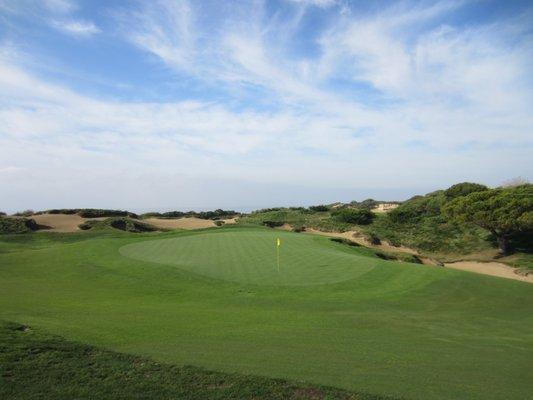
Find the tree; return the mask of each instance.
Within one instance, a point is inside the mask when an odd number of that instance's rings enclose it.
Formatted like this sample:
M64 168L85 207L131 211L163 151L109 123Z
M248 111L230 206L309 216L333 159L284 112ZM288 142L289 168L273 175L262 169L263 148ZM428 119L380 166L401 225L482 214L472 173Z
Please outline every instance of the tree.
M445 215L454 221L461 222L469 222L479 226L489 231L496 237L501 254L507 254L509 250L509 240L513 235L533 230L533 185L528 184L515 187L491 189L472 193L466 196L459 197L447 204L444 208Z
M444 191L445 195L448 199L453 199L458 197L467 195L471 193L483 191L489 189L484 185L475 183L467 182L456 184L452 186Z

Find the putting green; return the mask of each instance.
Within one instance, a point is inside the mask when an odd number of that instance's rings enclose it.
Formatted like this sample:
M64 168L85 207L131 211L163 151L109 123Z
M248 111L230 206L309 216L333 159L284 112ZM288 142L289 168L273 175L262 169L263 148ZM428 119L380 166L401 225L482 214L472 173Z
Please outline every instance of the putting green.
M345 250L342 245L331 243L328 239L307 235L275 231L225 231L219 232L195 234L188 236L138 242L121 247L119 251L124 256L139 260L175 266L194 273L218 279L248 284L267 285L312 285L338 282L353 279L373 268L379 261L366 256L361 256L351 249ZM279 272L277 264L276 242L277 237L281 238Z

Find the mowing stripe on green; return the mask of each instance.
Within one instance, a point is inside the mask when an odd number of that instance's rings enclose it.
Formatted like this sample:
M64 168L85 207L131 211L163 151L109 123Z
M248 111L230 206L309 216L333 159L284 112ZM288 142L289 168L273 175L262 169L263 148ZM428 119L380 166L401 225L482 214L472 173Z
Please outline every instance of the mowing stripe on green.
M254 231L239 232L204 233L189 236L139 242L123 246L119 251L124 256L140 260L175 266L188 271L213 278L248 284L267 285L312 285L338 282L353 279L375 267L378 260L348 252L341 251L338 247L321 238L285 232ZM276 258L276 240L279 236L283 240L280 249L280 268L278 273Z

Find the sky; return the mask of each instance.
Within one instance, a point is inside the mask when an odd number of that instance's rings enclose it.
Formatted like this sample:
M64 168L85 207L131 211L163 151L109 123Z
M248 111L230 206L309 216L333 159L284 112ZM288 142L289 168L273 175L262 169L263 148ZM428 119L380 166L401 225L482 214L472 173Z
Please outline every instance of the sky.
M149 210L229 208L241 210L283 205L305 205L366 199L401 200L466 180L495 186L515 177L533 180L533 5L531 1L471 1L227 0L161 0L139 1L113 0L0 0L0 211L87 207Z

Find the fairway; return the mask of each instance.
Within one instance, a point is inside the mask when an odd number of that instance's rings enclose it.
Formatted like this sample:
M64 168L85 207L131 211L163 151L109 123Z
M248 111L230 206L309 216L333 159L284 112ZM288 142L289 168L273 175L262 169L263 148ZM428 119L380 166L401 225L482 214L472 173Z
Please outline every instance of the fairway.
M533 390L531 364L533 357L533 285L525 283L443 268L381 260L366 249L332 242L326 237L260 228L234 226L209 230L135 234L123 232L38 233L27 235L5 235L0 238L0 319L25 324L68 339L176 365L191 365L223 372L234 372L301 381L405 399L455 400L526 399ZM279 274L276 262L276 237L281 238Z
M124 246L119 250L122 255L136 259L175 266L194 273L218 279L248 284L269 285L307 285L331 283L352 279L372 269L378 263L378 259L374 260L353 252L344 252L341 245L332 246L310 235L300 235L283 232L257 231L230 231L199 234L183 237L145 241ZM277 238L281 238L281 245L279 249L279 270L277 265L276 242Z

